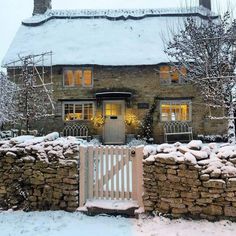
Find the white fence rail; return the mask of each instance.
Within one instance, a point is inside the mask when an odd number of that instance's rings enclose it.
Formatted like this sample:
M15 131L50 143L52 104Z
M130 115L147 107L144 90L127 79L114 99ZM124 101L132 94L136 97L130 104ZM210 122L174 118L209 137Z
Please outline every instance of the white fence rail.
M121 200L136 200L142 207L142 169L143 147L130 148L125 146L101 146L97 147L91 146L85 147L81 146L80 149L80 206L84 205L87 199L98 199Z

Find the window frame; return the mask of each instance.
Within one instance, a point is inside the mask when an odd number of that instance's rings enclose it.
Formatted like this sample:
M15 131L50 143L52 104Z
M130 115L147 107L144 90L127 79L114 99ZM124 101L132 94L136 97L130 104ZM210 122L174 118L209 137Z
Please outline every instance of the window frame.
M95 112L95 103L92 101L64 101L62 104L62 118L63 122L68 122L85 121L90 121L90 119L84 119L85 114L84 111L84 105L88 105L92 104L92 117L94 116ZM82 105L82 119L65 120L65 105L73 105L73 114L75 114L75 106L78 105Z
M164 65L160 65L158 72L159 70L159 76L160 84L163 85L181 85L185 83L185 82L182 75L178 70L177 74L178 72L178 78L177 82L171 82L173 81L171 75L171 74L173 70L171 69L178 66L171 65L165 64L167 65L162 64ZM167 73L168 73L169 77L170 78L166 79L161 78L161 74L164 72L161 71L161 67L167 67L169 68Z
M107 102L106 104L105 102L104 109L104 113L106 117L117 116L121 116L122 114L122 104L118 102ZM111 106L110 109L108 109L107 108L108 103ZM110 113L108 116L107 111L109 110L110 112ZM116 114L113 113L116 112Z
M161 122L175 122L171 120L163 121L162 118L162 105L185 105L185 104L189 105L189 115L188 120L176 120L176 122L191 122L192 120L192 100L190 99L182 99L180 100L176 99L173 99L169 100L164 100L160 101L159 109L160 119Z
M93 76L94 72L92 67L64 67L63 70L63 87L70 88L92 88L94 83L94 79ZM73 84L71 85L66 85L65 82L65 72L70 70L74 72L73 73L77 70L81 70L82 72L82 82L80 86L77 86L75 82L75 77L73 76ZM91 72L91 84L90 86L86 86L84 82L84 71L87 71L85 70L90 70Z

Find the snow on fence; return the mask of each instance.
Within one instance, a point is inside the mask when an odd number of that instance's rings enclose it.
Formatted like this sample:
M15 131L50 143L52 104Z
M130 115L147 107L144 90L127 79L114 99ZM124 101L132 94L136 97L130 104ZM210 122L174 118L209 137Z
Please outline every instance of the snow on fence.
M132 148L125 146L101 146L97 147L91 146L81 146L80 149L80 206L84 205L87 199L96 199L119 200L134 200L138 202L141 207L142 205L142 170L143 146Z

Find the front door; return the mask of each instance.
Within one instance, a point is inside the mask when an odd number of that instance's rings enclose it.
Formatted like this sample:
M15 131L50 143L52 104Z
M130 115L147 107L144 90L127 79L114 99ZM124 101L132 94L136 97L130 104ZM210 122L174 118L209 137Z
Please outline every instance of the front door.
M125 123L124 119L125 109L125 105L124 101L104 101L103 106L103 111L105 119L104 132L103 138L105 144L124 144L125 142Z

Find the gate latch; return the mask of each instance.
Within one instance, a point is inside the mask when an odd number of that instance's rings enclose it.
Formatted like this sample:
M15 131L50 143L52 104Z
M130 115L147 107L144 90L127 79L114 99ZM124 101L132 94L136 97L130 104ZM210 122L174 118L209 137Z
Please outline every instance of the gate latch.
M132 148L131 152L131 156L134 157L136 153L134 148L133 150Z

